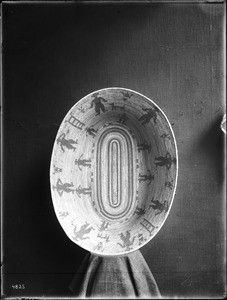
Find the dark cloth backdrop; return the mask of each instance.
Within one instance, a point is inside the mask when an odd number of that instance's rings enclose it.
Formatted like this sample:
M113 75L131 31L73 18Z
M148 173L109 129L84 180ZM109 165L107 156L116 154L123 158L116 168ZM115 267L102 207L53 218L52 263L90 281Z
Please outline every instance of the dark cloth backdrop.
M151 98L163 109L172 124L176 137L179 153L179 175L177 191L169 216L159 233L141 251L155 278L162 295L168 297L188 297L192 296L207 297L219 297L224 293L223 271L224 236L223 223L224 217L223 186L224 182L223 153L223 134L220 130L220 124L224 111L223 89L224 75L223 51L224 3L161 3L105 3L67 2L59 3L4 3L2 8L3 18L3 41L2 45L3 59L3 186L3 255L4 295L36 297L71 294L68 287L81 262L87 253L69 240L59 225L53 209L49 185L49 168L52 149L58 128L66 113L79 99L97 89L114 86L124 87L135 90Z

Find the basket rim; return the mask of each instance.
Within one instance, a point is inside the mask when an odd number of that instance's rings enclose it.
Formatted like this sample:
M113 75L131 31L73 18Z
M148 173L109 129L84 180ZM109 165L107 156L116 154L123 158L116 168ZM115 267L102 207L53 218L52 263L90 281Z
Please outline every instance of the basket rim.
M174 189L173 189L169 208L161 224L157 230L151 238L146 241L141 245L134 248L128 251L123 251L119 253L102 253L90 250L83 246L78 244L69 237L66 233L63 228L62 228L65 233L73 244L78 246L91 253L96 255L105 257L110 256L122 256L127 255L131 253L140 249L149 243L157 234L160 230L164 224L169 214L172 207L173 201L175 197L178 181L178 172L179 166L178 159L179 161L178 154L178 149L175 135L172 126L165 113L160 107L160 106L151 99L143 94L132 89L127 88L123 87L118 87L114 86L112 87L108 87L99 89L91 92L80 99L68 110L59 127L56 135L54 140L51 157L50 162L49 174L51 179L52 175L51 170L56 140L59 133L61 129L61 125L63 124L69 113L71 111L82 102L87 98L91 96L96 93L104 91L113 90L121 90L130 92L136 94L152 103L156 107L158 108L161 113L164 117L167 123L172 135L175 149L176 167L175 182ZM52 203L54 200L53 193L51 188L51 193ZM57 213L54 209L57 220L59 220Z

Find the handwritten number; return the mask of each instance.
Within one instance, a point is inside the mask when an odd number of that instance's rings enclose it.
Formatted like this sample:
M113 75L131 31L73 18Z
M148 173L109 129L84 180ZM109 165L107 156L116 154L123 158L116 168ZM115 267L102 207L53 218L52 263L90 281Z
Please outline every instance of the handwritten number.
M25 289L25 285L23 284L12 284L12 288L15 289Z

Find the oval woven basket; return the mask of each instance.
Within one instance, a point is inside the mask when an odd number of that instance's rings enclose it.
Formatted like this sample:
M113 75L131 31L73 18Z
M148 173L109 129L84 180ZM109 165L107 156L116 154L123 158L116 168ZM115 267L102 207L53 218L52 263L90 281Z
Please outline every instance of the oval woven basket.
M69 111L63 120L57 134L54 144L51 160L50 173L51 191L55 213L67 236L74 242L88 251L101 255L122 255L138 249L150 241L157 233L164 223L170 210L176 189L178 166L177 147L172 128L167 118L160 108L151 100L137 92L123 88L106 88L87 95L76 103Z

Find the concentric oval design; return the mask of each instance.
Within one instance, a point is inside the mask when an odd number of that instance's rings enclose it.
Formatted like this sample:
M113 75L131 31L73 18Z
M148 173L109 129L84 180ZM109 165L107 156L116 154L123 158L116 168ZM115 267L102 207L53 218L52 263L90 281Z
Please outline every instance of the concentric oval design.
M88 251L101 255L122 255L139 249L151 240L160 230L169 214L176 190L178 170L178 158L176 141L170 123L162 110L151 100L135 91L123 88L106 88L92 93L79 100L69 111L60 125L53 148L50 169L50 180L53 203L57 218L68 237L75 243Z
M121 193L122 189L121 182L122 175L121 164L121 157L122 155L121 150L121 146L119 141L114 139L115 140L113 140L109 142L108 156L108 178L109 194L108 192L109 200L109 205L114 208L114 207L118 207L121 203Z
M128 132L121 128L114 126L115 127L106 128L102 133L97 141L96 154L96 181L95 185L96 191L96 199L100 213L105 217L112 220L124 218L131 212L133 201L135 195L134 190L134 180L135 172L134 174L135 157L132 138Z

